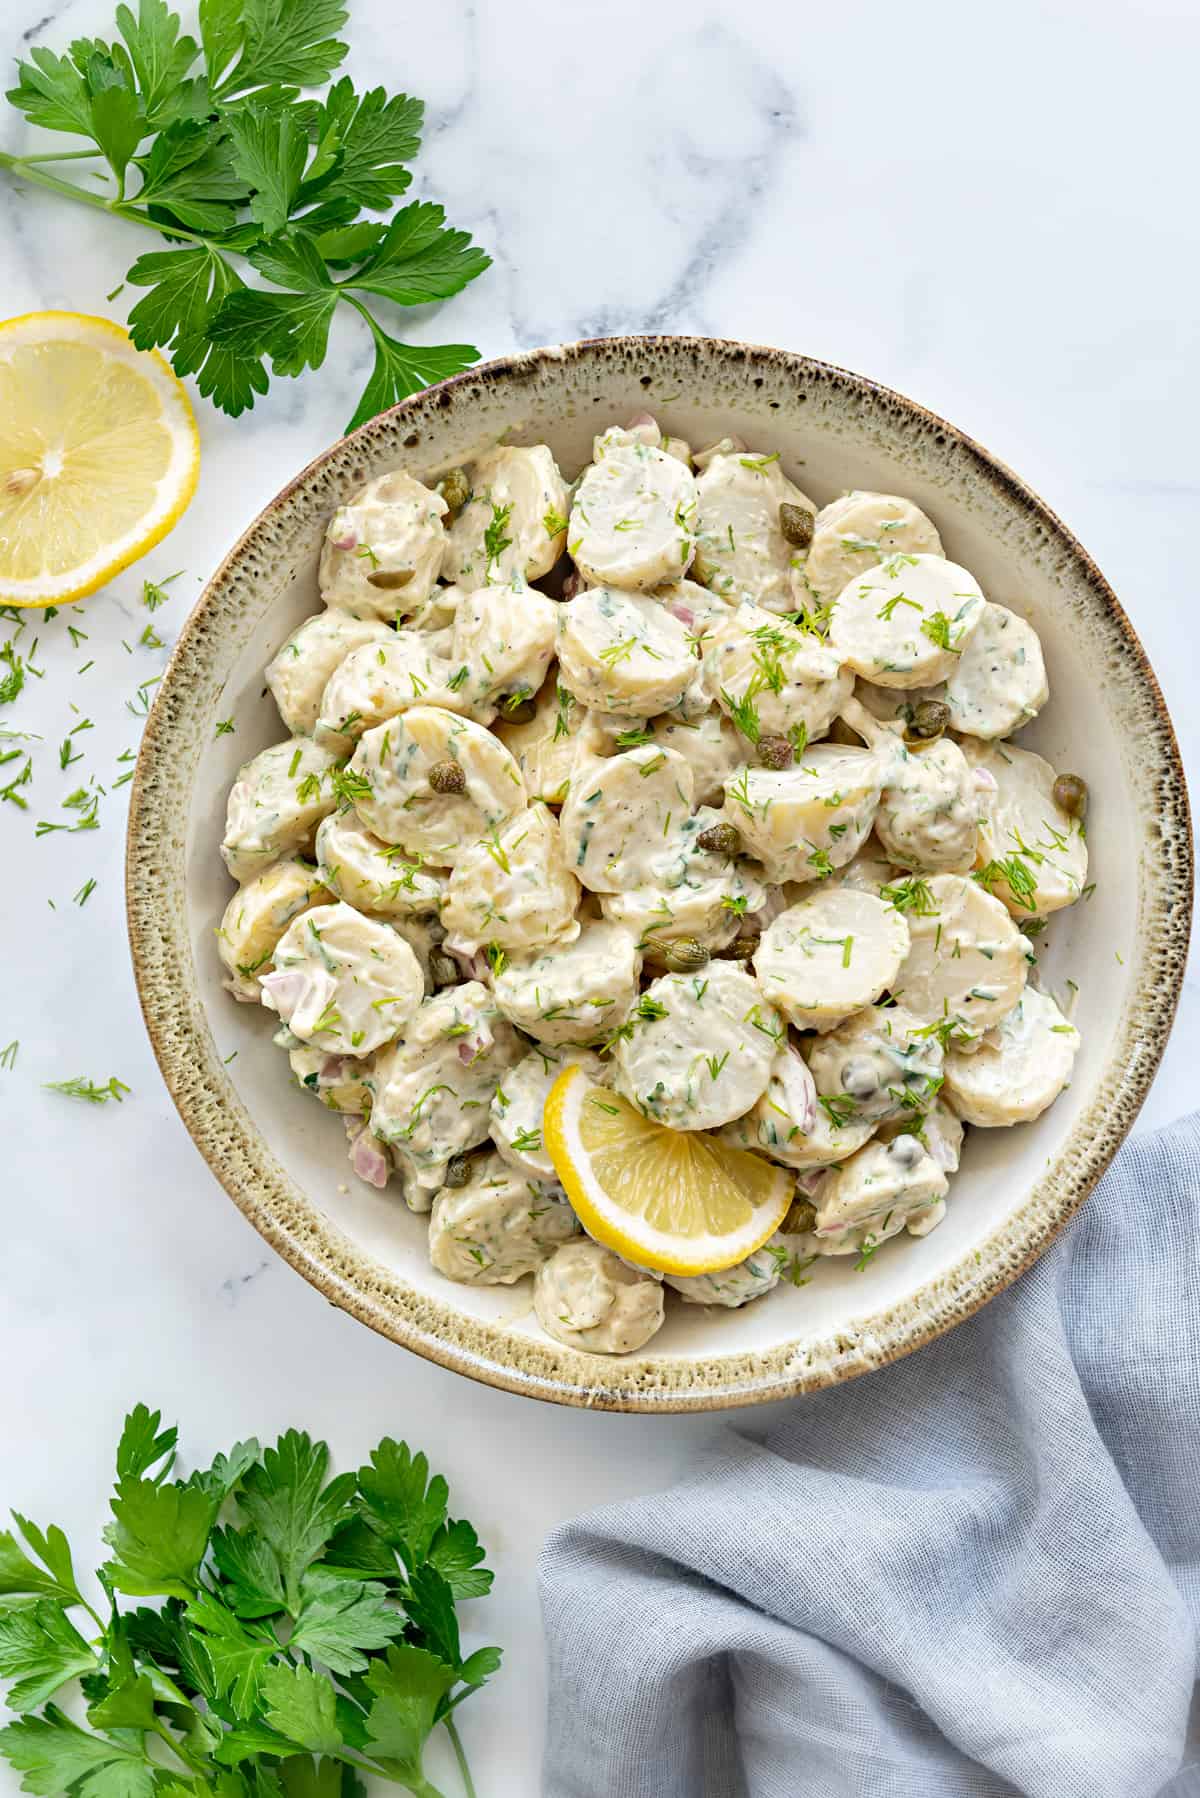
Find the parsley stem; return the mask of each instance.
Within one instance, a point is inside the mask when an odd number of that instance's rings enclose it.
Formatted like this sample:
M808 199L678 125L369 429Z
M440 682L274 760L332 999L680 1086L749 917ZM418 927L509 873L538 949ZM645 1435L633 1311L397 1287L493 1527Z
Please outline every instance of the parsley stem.
M62 179L34 165L33 159L16 157L0 150L0 167L28 182L142 226L162 236L162 228L144 211L119 196L114 199ZM171 237L209 248L209 240L172 223L170 230Z
M193 1757L157 1717L151 1727L153 1731L170 1749L179 1761L192 1772L204 1774L209 1770L204 1762Z
M103 158L103 151L72 151L23 156L10 158L13 167L59 161Z
M477 1798L476 1789L473 1782L464 1748L457 1730L452 1714L447 1714L443 1720L452 1744L467 1798Z

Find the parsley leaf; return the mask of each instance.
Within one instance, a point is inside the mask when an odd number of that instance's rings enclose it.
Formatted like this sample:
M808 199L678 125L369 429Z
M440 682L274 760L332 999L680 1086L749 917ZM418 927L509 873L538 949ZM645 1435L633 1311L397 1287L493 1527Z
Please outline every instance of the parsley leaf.
M381 87L356 96L351 81L344 76L330 88L315 116L313 133L319 142L336 146L328 171L315 175L311 168L301 197L321 200L350 200L356 208L382 209L409 187L412 177L405 165L419 150L424 108L420 101L402 93L389 98Z
M445 1520L449 1487L441 1475L430 1476L428 1461L424 1454L413 1455L406 1444L386 1437L371 1454L371 1465L360 1468L357 1481L360 1509L367 1522L388 1544L398 1550L411 1570L427 1557L436 1533Z
M0 1531L0 1595L42 1595L63 1600L68 1604L80 1602L69 1545L61 1530L51 1524L45 1532L15 1511L13 1517L22 1536L43 1564L40 1568L26 1556L10 1532Z
M326 1484L329 1456L325 1443L313 1443L305 1432L288 1431L274 1448L265 1449L261 1463L250 1470L244 1479L239 1498L241 1512L275 1554L284 1585L288 1609L294 1613L299 1607L300 1574L315 1560L345 1514L354 1491L354 1475L345 1474Z
M360 1673L369 1664L365 1650L381 1649L405 1631L404 1617L386 1602L385 1587L374 1583L361 1583L314 1569L304 1580L302 1606L289 1642L292 1649L300 1649L338 1674Z
M365 313L375 342L375 361L371 376L347 428L347 432L397 403L409 394L448 378L479 360L479 351L468 345L419 346L401 343L388 335Z
M422 199L381 220L359 217L361 211L387 211L412 184L409 163L420 147L424 108L418 98L377 87L359 93L345 76L311 99L299 90L328 83L348 48L337 36L348 15L340 0L201 0L199 41L185 33L166 0L137 0L137 11L123 1L116 13L118 40L77 39L66 56L38 46L18 66L18 82L7 97L33 125L86 139L105 156L113 177L107 188L45 172L53 156L0 154L0 169L170 238L171 246L138 258L125 279L149 290L130 310L130 332L138 348L163 347L179 375L194 375L201 392L233 417L250 408L268 385L265 359L278 377L294 377L323 363L338 305L357 311L373 333L374 367L353 424L479 360L471 345L409 346L381 328L363 296L412 307L450 298L487 269L491 259L462 231L447 227L443 207ZM269 285L247 282L243 263Z
M133 307L129 318L130 334L137 347L170 346L172 364L180 374L194 374L201 394L213 398L220 408L234 417L253 406L253 394L267 392L268 378L259 352L214 340L211 325L219 306L229 296L246 290L229 261L214 250L199 248L150 253L137 259L126 277L131 284L153 290Z
M116 1590L139 1596L164 1595L188 1598L195 1588L198 1568L206 1548L216 1509L208 1494L178 1482L162 1486L134 1477L119 1479L111 1505L114 1521L104 1529L104 1538L115 1551L116 1558L104 1564L104 1576Z
M491 258L472 244L468 233L444 228L445 214L442 206L427 202L414 202L397 213L373 255L344 282L348 288L382 295L400 305L421 305L453 296L490 266Z
M250 215L259 222L268 236L284 231L301 183L308 156L307 140L296 112L245 105L228 114L233 164L248 189Z
M169 1480L178 1432L141 1404L126 1417L117 1452L117 1483L107 1535L115 1556L98 1571L109 1602L107 1623L79 1592L66 1538L17 1516L17 1526L41 1567L5 1532L0 1537L0 1673L17 1720L0 1731L0 1755L22 1775L22 1788L43 1798L193 1798L200 1792L259 1798L363 1798L361 1776L386 1778L423 1798L436 1798L422 1765L426 1740L439 1723L450 1733L467 1788L472 1788L453 1713L500 1665L500 1649L486 1645L462 1660L456 1599L486 1593L492 1579L471 1524L447 1519L447 1484L404 1444L385 1439L359 1473L330 1478L327 1446L293 1430L264 1452L255 1441L238 1444L186 1480ZM78 1680L89 1728L73 1723L53 1698ZM122 1594L131 1590L163 1601L122 1610ZM68 1613L84 1608L96 1633L80 1629ZM163 1749L187 1772L169 1772Z
M139 1479L165 1457L170 1457L158 1479L162 1478L169 1469L174 1456L178 1433L174 1426L160 1432L161 1412L149 1412L145 1405L139 1403L126 1418L117 1450L116 1463L118 1479Z
M435 1654L410 1644L389 1646L385 1661L374 1661L365 1679L373 1700L367 1716L368 1752L394 1763L408 1781L421 1781L418 1790L425 1790L422 1769L422 1748L436 1718L438 1707L455 1682L454 1670L444 1665Z
M207 97L204 84L186 80L200 50L192 36L180 36L181 21L162 0L139 0L137 17L124 3L116 8L116 22L125 42L144 108L146 127L151 129L168 124L193 111L198 114L206 107Z
M66 1682L96 1669L96 1656L69 1620L61 1606L42 1598L29 1607L0 1611L0 1679L22 1675L5 1696L10 1709L23 1712L36 1709Z
M264 1672L261 1685L267 1723L295 1743L314 1752L328 1754L338 1751L342 1744L342 1734L336 1719L336 1692L330 1680L303 1666L275 1665Z
M155 1789L152 1766L142 1753L82 1730L54 1705L47 1706L43 1717L26 1717L0 1731L0 1751L18 1771L24 1772L23 1789L50 1798L76 1787L89 1798L150 1798Z
M330 35L340 30L349 15L339 0L200 0L200 26L214 95L222 99L276 83L316 86L327 80L345 56L347 47Z
M429 1548L428 1561L443 1575L456 1599L482 1596L490 1591L494 1576L490 1570L479 1565L485 1554L471 1525L464 1521L449 1521L436 1531Z

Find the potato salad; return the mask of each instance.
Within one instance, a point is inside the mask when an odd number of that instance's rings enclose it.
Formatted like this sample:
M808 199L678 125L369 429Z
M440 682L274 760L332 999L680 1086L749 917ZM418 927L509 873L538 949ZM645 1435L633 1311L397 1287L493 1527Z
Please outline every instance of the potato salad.
M809 1282L824 1257L848 1257L859 1272L893 1239L925 1237L945 1217L966 1130L1032 1122L1068 1087L1079 1042L1068 1006L1038 979L1038 936L1054 913L1088 895L1087 784L1012 739L1050 699L1042 644L1011 592L1003 605L947 553L935 522L905 495L852 490L818 506L770 444L727 438L697 451L644 414L598 433L587 465L563 472L548 445L501 444L434 479L398 469L372 480L330 517L318 569L323 607L282 642L265 671L281 728L236 774L220 850L235 888L215 934L232 998L262 1007L295 1085L341 1118L352 1175L427 1218L430 1263L448 1282L527 1287L530 1328L586 1355L638 1353L676 1306L729 1310ZM578 1194L552 1100L575 1080L599 1109L684 1148L693 1179L723 1193L744 1248L723 1266L624 1253ZM663 1190L643 1204L659 1243L689 1224ZM621 1131L597 1125L601 1173ZM770 1202L773 1218L753 1235L753 1205Z

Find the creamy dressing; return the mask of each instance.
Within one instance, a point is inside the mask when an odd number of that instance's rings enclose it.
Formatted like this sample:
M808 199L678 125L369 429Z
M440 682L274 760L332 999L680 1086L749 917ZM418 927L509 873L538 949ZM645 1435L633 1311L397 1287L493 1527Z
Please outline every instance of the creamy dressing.
M712 646L705 651L705 673L721 707L745 741L743 757L747 759L764 736L777 736L792 744L793 753L802 759L805 745L825 736L852 692L853 676L838 654L811 635L800 632L761 607L746 604L712 630Z
M959 1119L978 1126L997 1127L1032 1121L1046 1109L1068 1085L1081 1038L1051 997L1027 986L1020 1000L983 1039L971 1055L951 1050L946 1059L946 1094Z
M450 640L447 632L428 633L403 630L389 633L387 643L370 643L351 650L332 673L321 696L314 731L317 742L342 756L349 756L365 732L419 705L431 705L466 714L471 708L470 701L454 683L454 665L449 655Z
M325 533L318 576L321 595L327 605L361 617L391 621L411 615L427 604L441 571L448 544L443 521L448 509L443 498L403 471L394 471L369 482L349 504L336 510Z
M924 1034L916 1017L898 1005L866 1007L811 1043L807 1058L816 1086L819 1105L833 1123L877 1123L906 1114L919 1118L932 1104L942 1086L944 1054L937 1034Z
M948 679L983 616L986 601L977 583L967 570L938 556L897 554L853 577L832 603L829 643L854 672L883 687L914 688Z
M545 444L526 448L501 445L479 457L468 470L471 486L470 497L449 526L444 564L445 578L469 590L512 581L515 576L526 583L542 577L553 567L565 547L568 490L550 450Z
M408 1165L411 1183L405 1197L412 1209L429 1210L433 1194L442 1186L450 1159L488 1140L490 1106L498 1085L525 1053L523 1042L499 1013L490 991L476 980L437 993L421 1004L401 1040L378 1055L368 1080L373 1094L370 1129L389 1145L394 1156Z
M578 741L588 712L559 681L555 672L545 683L536 697L534 716L525 723L508 722L501 713L495 724L495 733L514 758L521 772L529 797L560 805L566 799L579 749Z
M806 556L800 559L794 589L801 607L828 605L858 576L894 555L944 555L940 537L934 525L918 507L901 497L854 490L822 509L816 517L811 545Z
M852 1155L821 1190L811 1239L814 1252L823 1255L844 1255L869 1251L907 1227L912 1235L925 1235L944 1214L944 1200L949 1184L943 1169L922 1147L919 1137L906 1133L895 1136L890 1142L871 1142Z
M730 1268L698 1276L664 1275L664 1284L680 1294L685 1303L728 1308L735 1308L764 1296L773 1290L793 1259L782 1237L777 1233L750 1256Z
M695 578L730 600L746 598L774 614L792 609L792 561L797 549L781 528L780 507L787 504L815 519L817 508L782 472L779 454L750 450L711 454L695 485L697 494Z
M1040 641L1032 625L1005 607L989 602L945 687L944 698L950 708L951 724L955 730L984 739L1004 738L1036 716L1050 696Z
M633 1268L596 1243L583 1237L563 1245L539 1268L534 1285L534 1311L543 1329L555 1340L569 1347L594 1353L629 1354L644 1346L662 1325L664 1318L662 1287L657 1278Z
M567 543L569 554L585 580L597 585L621 589L646 589L683 576L691 563L695 547L697 485L690 471L679 459L643 441L630 441L628 432L606 433L596 441L594 460L583 473L572 500Z
M490 586L466 595L457 608L450 657L452 669L448 682L477 722L488 723L507 707L533 697L541 687L554 653L558 608L548 597L525 585Z
M329 891L360 911L391 918L424 917L439 913L445 901L445 871L426 869L420 856L415 856L372 835L352 812L335 812L324 819L316 834L316 858L320 878Z
M597 585L560 607L558 614L557 650L562 683L582 705L599 710L646 718L669 710L679 702L696 674L696 656L686 627L652 597Z
M693 780L690 768L681 755L652 743L577 767L559 822L570 868L583 886L596 893L616 893L652 882L655 869L671 836L692 813Z
M774 1054L785 1037L784 1023L751 977L731 962L715 960L692 974L667 974L651 982L632 1012L614 1052L615 1088L652 1119L682 1130L709 1130L744 1114L766 1089Z
M432 489L402 470L374 479L329 521L318 573L326 609L301 623L270 661L266 678L289 736L244 764L230 793L222 855L239 885L215 934L227 988L274 1011L295 1082L344 1120L354 1176L430 1215L430 1260L459 1283L508 1284L535 1275L534 1310L544 1332L575 1350L630 1354L653 1337L668 1302L733 1308L796 1284L818 1255L855 1255L862 1271L885 1240L935 1228L962 1153L964 1122L991 1128L1035 1119L1068 1086L1080 1037L1052 1000L1026 983L1036 957L1022 929L1089 892L1084 783L1007 740L1046 704L1049 683L1036 630L945 557L935 524L905 497L854 491L817 511L773 453L727 437L696 454L643 413L596 436L591 461L569 490L547 445L494 447ZM556 1078L572 1064L671 1128L704 1132L791 1170L796 1192L782 1230L734 1268L662 1282L583 1237L549 1155L543 1113Z
M766 930L754 959L755 972L764 993L797 1029L828 1030L846 1017L872 1004L893 984L910 948L909 930L902 915L875 895L844 888L818 891L783 912Z
M826 878L854 858L871 830L880 797L883 770L880 760L871 751L821 743L806 752L794 766L778 771L746 766L725 782L724 818L740 832L748 851L762 862L769 881L807 883Z
M388 646L396 640L392 627L374 618L357 618L339 609L328 609L305 620L283 644L265 670L264 679L276 703L285 728L293 735L313 735L320 712L322 697L330 679L352 651L365 646Z
M962 751L952 739L944 737L928 744L914 743L907 747L897 739L894 756L889 760L874 824L875 832L888 855L900 868L965 873L975 864L979 827L986 814L986 799Z
M559 1246L579 1233L580 1225L559 1187L523 1177L495 1153L476 1157L466 1185L441 1189L433 1200L429 1231L430 1263L446 1277L460 1283L482 1285L508 1284L537 1271Z
M277 1013L298 1039L350 1057L368 1056L395 1038L411 1021L424 995L424 979L418 959L407 942L384 921L366 917L342 901L310 909L292 921L276 946L273 971L259 976L263 1004Z
M516 1171L535 1181L555 1182L558 1178L544 1141L543 1120L545 1102L552 1086L565 1068L578 1065L593 1084L607 1084L611 1066L596 1053L586 1048L554 1048L539 1044L505 1078L492 1099L490 1125L492 1139L501 1157Z
M449 947L470 954L486 944L501 951L530 953L573 941L581 930L576 914L581 890L569 866L555 818L540 802L516 815L476 844L463 849L448 880L443 917Z
M326 903L332 895L316 868L298 858L280 861L250 880L230 899L217 931L218 953L228 976L224 984L237 1000L253 1003L259 1002L258 974L271 971L273 952L291 921L309 908Z
M503 1015L530 1037L543 1044L587 1044L604 1041L622 1024L637 998L642 955L630 931L609 922L584 921L576 941L545 955L507 963L493 979L496 1001Z
M378 838L424 856L434 865L452 867L471 846L495 831L526 804L524 784L514 759L489 730L434 706L420 706L389 722L364 733L348 769L356 781L352 801L360 819ZM462 771L462 791L434 790L431 773L450 762Z
M229 795L221 852L229 874L240 884L252 879L280 857L311 846L318 824L338 803L331 777L339 762L333 754L306 738L293 738L263 751L242 766Z
M912 949L898 974L895 993L909 1013L948 1044L968 1047L1020 1001L1033 955L1030 944L1020 933L1002 904L972 879L951 875L936 875L914 887L897 888L897 896L910 901L905 912Z
M1088 877L1088 851L1083 826L1059 807L1052 796L1057 773L1041 756L1011 744L978 742L967 738L961 747L970 765L995 782L995 792L980 828L977 859L979 879L1019 918L1055 911L1078 901Z

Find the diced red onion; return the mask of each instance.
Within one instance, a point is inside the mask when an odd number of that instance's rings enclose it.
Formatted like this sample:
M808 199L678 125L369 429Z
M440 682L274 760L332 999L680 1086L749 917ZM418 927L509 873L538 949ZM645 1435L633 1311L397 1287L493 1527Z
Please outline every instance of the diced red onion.
M272 972L258 977L264 1003L286 1019L290 1017L299 1003L307 985L307 979L304 973L292 970Z
M375 1137L365 1130L353 1144L350 1153L352 1171L366 1183L381 1190L387 1186L391 1171L389 1159Z

